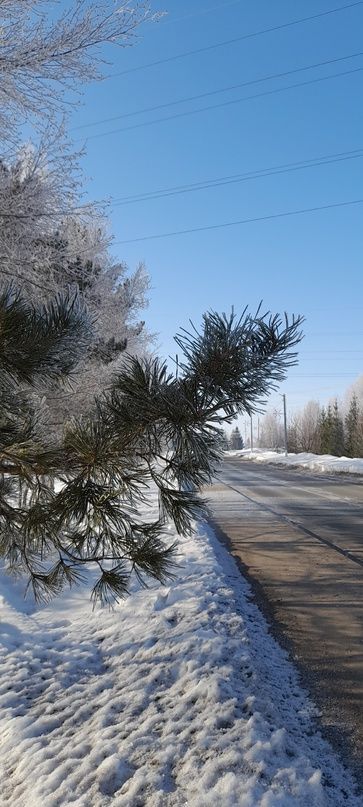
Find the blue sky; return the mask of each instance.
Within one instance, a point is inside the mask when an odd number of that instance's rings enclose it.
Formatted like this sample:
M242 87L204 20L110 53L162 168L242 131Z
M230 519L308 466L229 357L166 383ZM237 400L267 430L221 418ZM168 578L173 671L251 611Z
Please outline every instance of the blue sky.
M146 262L152 284L149 307L145 314L148 327L158 333L159 351L163 357L176 353L172 335L191 318L198 325L205 310L241 311L247 303L253 310L262 298L265 309L305 314L305 338L300 350L299 366L291 371L280 392L286 392L290 412L314 397L322 402L339 395L363 372L362 273L362 204L171 237L118 244L136 238L362 199L362 159L355 158L242 182L130 204L113 205L110 212L115 242L113 254L133 267L141 260ZM363 67L363 55L354 58L193 101L72 131L72 137L86 140L85 171L90 178L87 190L91 198L125 197L354 150L363 148L362 71L350 72L331 79L147 125L149 121ZM165 0L158 6L169 13L157 24L145 26L136 47L125 49L113 48L108 74L124 72L86 89L83 106L72 115L72 128L158 105L363 51L363 4L298 25L139 70L132 68L342 6L345 0L268 1ZM280 407L279 399L273 395L269 405Z

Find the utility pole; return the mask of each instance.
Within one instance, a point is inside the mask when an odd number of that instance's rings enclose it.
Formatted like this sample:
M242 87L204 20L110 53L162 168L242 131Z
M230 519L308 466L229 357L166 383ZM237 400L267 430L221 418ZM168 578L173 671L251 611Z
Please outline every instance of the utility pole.
M285 451L285 456L289 455L288 454L288 447L287 428L287 424L286 403L286 395L282 394L283 401L283 405L284 425L284 431Z
M252 414L250 417L250 447L251 453L253 450L253 425Z

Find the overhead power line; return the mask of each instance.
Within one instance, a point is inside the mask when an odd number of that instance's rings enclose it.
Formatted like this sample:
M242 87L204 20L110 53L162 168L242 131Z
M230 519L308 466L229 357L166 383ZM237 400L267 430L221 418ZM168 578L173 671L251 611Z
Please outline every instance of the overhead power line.
M185 103L203 99L209 97L265 82L287 77L292 75L345 61L363 56L363 52L361 51L338 57L333 58L276 73L266 75L253 79L206 92L147 107L141 109L120 114L116 116L100 119L74 127L74 131L135 116L168 108Z
M197 227L157 234L152 234L114 242L115 245L135 243L150 240L160 239L206 231L210 231L261 222L317 212L323 210L328 210L346 207L361 204L363 203L363 199L358 199L318 206L290 211L249 218L233 221L216 224Z
M357 1L325 11L270 27L238 36L231 39L221 41L210 45L176 54L141 65L111 74L109 78L118 77L149 68L213 50L247 40L288 28L308 22L363 5L363 0L357 0Z
M363 157L363 146L360 149L321 156L316 158L274 166L268 168L206 180L187 185L183 185L146 192L134 195L117 198L111 202L111 206L114 207L135 203L155 200L161 198L184 194L229 185L292 172L320 166L333 164Z
M255 99L270 96L288 91L289 90L315 84L337 78L357 73L362 71L363 67L359 67L326 76L316 78L265 91L240 98L234 99L203 107L194 110L181 112L144 122L138 123L96 134L87 136L86 142L93 139L120 133L172 120L190 116L204 112L233 105Z
M113 241L112 246L116 246L126 244L158 239L210 230L214 230L252 223L255 223L303 214L313 213L318 211L338 208L361 204L363 203L363 199L359 199L342 202L274 214L218 224L170 232L162 234L156 234L130 239ZM50 289L48 286L41 286L30 278L18 272L11 272L1 265L1 271L13 278L19 278L36 287ZM89 248L62 252L62 258L68 258L77 257L87 252ZM325 335L329 332L312 332L308 336ZM0 265L2 260L6 260L7 256L0 256ZM350 335L362 335L362 332L355 332ZM23 261L15 259L15 263L21 264Z

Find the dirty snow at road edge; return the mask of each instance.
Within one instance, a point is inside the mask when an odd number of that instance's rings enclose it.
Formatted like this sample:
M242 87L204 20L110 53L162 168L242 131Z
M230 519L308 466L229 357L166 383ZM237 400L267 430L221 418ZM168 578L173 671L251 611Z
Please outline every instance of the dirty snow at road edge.
M251 591L232 559L205 524L192 537L179 537L180 563L175 579L167 586L155 585L146 590L135 585L131 596L113 610L91 610L88 589L78 588L47 606L38 607L22 598L23 585L1 574L1 680L0 689L1 805L16 807L108 807L221 807L288 807L295 804L304 807L359 807L361 803L352 778L328 743L321 737L316 724L316 711L299 684L297 671L269 633L265 620L253 602Z
M356 458L338 457L330 455L319 455L311 453L288 453L286 457L283 453L265 449L257 449L253 451L249 449L243 449L241 450L233 450L224 452L227 458L239 458L264 463L282 465L298 468L299 467L325 473L346 473L363 475L363 458Z

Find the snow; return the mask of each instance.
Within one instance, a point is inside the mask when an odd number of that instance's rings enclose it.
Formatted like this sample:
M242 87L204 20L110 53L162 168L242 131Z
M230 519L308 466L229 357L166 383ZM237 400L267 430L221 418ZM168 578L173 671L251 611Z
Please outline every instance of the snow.
M12 582L4 575L0 578L1 654L2 674L0 686L1 807L59 807L67 804L76 807L222 807L288 807L295 804L304 807L358 807L361 803L352 778L317 728L317 711L301 688L295 668L269 633L263 617L252 600L251 590L225 549L221 546L207 525L200 525L192 537L179 537L180 561L176 578L168 586L154 585L145 590L135 585L131 596L112 610L91 610L87 588L77 588L45 607L22 599L22 581Z
M346 473L363 475L363 458L356 458L338 457L330 455L318 455L311 453L290 453L286 456L281 453L269 450L258 449L252 452L248 449L239 450L225 452L226 456L231 457L240 457L241 459L252 460L264 463L283 465L294 467L301 467L325 473Z

